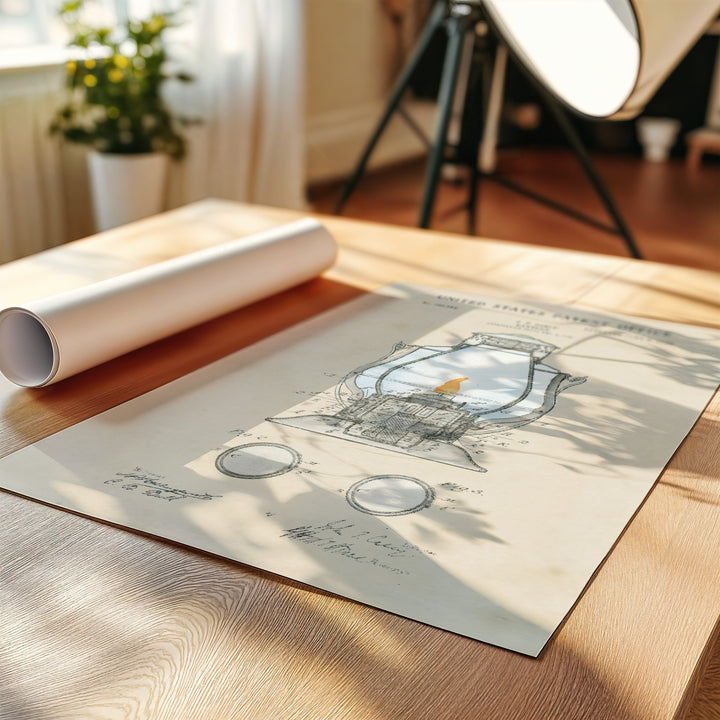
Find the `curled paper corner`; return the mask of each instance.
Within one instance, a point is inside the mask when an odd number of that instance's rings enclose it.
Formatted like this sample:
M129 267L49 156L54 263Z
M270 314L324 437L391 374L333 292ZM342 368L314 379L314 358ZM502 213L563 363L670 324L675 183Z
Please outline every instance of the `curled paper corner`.
M319 275L334 263L337 255L337 245L325 226L311 218L305 218L269 230L240 238L89 285L0 311L0 372L12 382L23 387L41 387L54 383L141 347L307 281Z

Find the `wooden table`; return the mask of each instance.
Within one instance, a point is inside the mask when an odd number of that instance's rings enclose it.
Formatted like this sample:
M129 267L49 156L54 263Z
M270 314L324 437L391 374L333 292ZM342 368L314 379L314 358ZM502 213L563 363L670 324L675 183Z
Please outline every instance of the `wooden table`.
M266 573L84 518L1 492L0 559L0 717L10 720L106 718L339 720L475 718L649 720L720 717L720 653L713 654L720 613L720 402L717 394L567 619L536 660L391 615ZM311 315L390 281L411 281L499 296L539 300L720 327L720 276L695 270L363 223L321 217L342 247L338 262L323 278L130 354L49 388L28 391L0 381L0 456L10 452L188 372ZM216 201L207 201L0 267L0 304L5 305L73 287L295 219L298 213Z

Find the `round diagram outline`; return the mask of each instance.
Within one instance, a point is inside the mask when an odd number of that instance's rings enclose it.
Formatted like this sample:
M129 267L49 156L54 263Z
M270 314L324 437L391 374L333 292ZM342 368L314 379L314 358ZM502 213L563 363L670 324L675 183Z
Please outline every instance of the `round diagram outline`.
M299 465L302 460L302 456L295 450L289 446L278 443L256 442L235 446L224 451L215 458L215 466L218 471L225 475L242 479L266 479L284 474L292 470ZM243 474L226 469L221 465L223 458L238 450L251 447L272 447L281 449L286 451L291 455L292 461L284 468L267 473L261 474Z
M352 508L366 514L385 517L406 515L418 512L431 506L435 499L436 495L435 490L424 481L414 477L405 475L389 474L366 477L356 482L347 489L346 496L346 500ZM421 487L425 495L424 501L408 509L393 511L375 511L364 508L354 499L355 492L362 486L374 480L380 480L382 479L393 479L408 480Z

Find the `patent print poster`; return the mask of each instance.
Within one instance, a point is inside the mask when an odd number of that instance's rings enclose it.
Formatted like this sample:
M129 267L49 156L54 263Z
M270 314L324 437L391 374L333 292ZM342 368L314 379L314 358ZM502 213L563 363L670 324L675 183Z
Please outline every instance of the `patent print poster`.
M355 301L1 460L0 484L17 492L244 562L431 625L534 656L538 654L571 607L710 398L718 381L719 333L703 328L654 323L563 308L472 297L440 296L408 288L396 288Z

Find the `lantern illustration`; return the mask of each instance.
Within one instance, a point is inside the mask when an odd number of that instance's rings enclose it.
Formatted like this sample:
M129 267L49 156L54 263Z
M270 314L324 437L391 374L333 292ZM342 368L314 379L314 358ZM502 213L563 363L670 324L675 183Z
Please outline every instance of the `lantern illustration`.
M521 335L477 333L453 346L434 346L397 344L388 355L351 372L336 386L335 393L338 409L335 413L268 418L274 422L457 466L483 471L468 441L492 433L525 425L543 416L553 408L558 393L585 380L581 377L573 377L541 362L556 346Z

